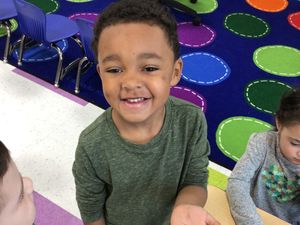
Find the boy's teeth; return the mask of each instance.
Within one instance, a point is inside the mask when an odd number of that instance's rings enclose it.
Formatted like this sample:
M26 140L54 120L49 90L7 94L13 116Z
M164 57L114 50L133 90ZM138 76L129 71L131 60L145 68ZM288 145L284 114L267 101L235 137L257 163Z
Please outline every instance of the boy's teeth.
M132 99L127 99L128 102L134 103L139 102L144 100L144 98L130 98Z

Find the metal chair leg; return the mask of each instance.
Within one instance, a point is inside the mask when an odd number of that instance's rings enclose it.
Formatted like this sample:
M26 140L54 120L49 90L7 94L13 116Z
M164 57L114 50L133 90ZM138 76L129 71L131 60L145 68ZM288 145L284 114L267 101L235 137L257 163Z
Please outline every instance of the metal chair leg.
M79 61L80 63L81 58L78 58L74 60L65 67L63 68L61 73L60 80L62 80L73 68L78 67Z
M20 46L19 48L18 63L19 66L22 66L22 61L24 48L24 44L26 36L24 35L22 35L21 40Z
M18 39L14 44L12 44L10 49L9 50L9 55L11 55L15 49L20 48L21 40L22 39Z
M59 87L59 82L62 71L62 67L63 57L62 50L56 45L52 43L51 46L53 48L57 51L58 57L59 58L56 74L54 86L57 87Z
M10 48L10 42L11 32L10 27L8 22L4 22L3 24L6 28L7 33L6 42L4 53L3 61L6 63L7 63L7 60Z
M74 60L70 63L64 68L63 68L60 76L60 80L61 80L67 75L69 71L76 67L78 67L78 65L80 61L82 58L80 57ZM84 57L85 54L84 49L82 44L79 38L75 35L71 37L78 45L80 48Z
M83 63L87 61L88 60L86 56L84 57L80 60L80 61L78 65L77 75L76 77L75 92L77 95L80 91L79 86L80 85L80 81L81 71Z
M85 52L82 44L80 39L75 35L74 34L71 38L78 44L81 49L83 55L85 55Z

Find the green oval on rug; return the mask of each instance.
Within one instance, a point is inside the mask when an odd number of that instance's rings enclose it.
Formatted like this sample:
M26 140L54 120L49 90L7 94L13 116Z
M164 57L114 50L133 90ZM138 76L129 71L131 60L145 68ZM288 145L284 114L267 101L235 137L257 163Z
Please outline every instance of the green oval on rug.
M275 114L278 109L281 97L284 93L292 88L292 87L284 83L274 80L258 80L248 84L245 89L245 97L248 103L255 108L261 111L272 114Z
M92 0L65 0L67 1L77 3L82 3L94 1Z
M204 1L200 0L195 3L191 3L190 0L177 0L177 1L190 8L194 10L199 14L211 13L212 12L218 7L218 2L215 0L208 0Z
M52 13L57 11L59 6L59 3L55 0L42 0L44 1L36 0L26 0L29 2L37 6L42 9L45 13Z
M14 31L18 28L18 24L16 20L14 19L10 19L9 21L11 25L10 28L12 33ZM0 26L0 37L7 35L7 32L5 27L1 25Z
M259 38L267 35L270 31L270 26L263 20L253 15L245 13L234 13L227 15L224 22L224 26L229 30L234 33L241 36L251 38Z
M231 117L224 120L220 123L217 129L216 134L216 142L218 147L223 154L235 161L238 161L245 151L249 138L251 134L257 132L261 132L269 130L274 127L270 124L258 119L250 117L237 116L235 117Z
M286 46L280 45L269 45L271 46L266 46L258 48L254 53L253 56L254 63L262 70L271 74L288 77L293 77L300 76L300 52L298 49Z

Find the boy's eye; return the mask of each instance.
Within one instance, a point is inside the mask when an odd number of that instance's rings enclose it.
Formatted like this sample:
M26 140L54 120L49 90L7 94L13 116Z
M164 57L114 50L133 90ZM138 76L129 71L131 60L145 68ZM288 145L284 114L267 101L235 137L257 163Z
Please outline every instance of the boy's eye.
M105 72L112 73L118 73L122 72L122 69L120 68L110 68L105 70L107 71Z
M158 70L158 68L154 66L146 66L145 68L144 66L144 71L148 72L152 72Z
M294 142L291 142L291 145L296 146L300 146L300 143L296 142L298 143Z

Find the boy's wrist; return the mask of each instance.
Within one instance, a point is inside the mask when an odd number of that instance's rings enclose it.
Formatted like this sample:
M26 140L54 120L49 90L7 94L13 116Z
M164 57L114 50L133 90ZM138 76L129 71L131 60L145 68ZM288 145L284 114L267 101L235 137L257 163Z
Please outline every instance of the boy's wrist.
M181 190L178 194L176 200L174 207L174 208L180 205L191 205L195 206L204 207L205 204L207 199L207 190L200 186L191 185L183 188Z

